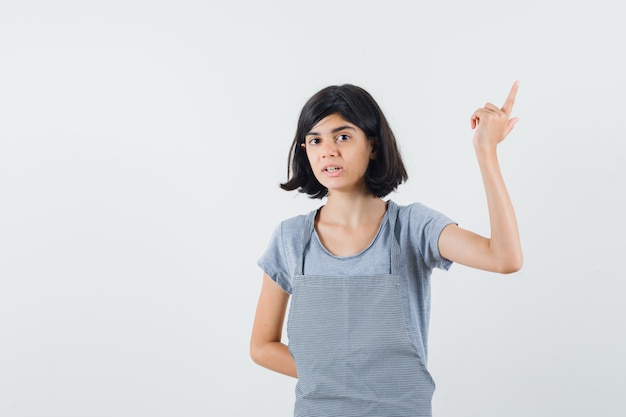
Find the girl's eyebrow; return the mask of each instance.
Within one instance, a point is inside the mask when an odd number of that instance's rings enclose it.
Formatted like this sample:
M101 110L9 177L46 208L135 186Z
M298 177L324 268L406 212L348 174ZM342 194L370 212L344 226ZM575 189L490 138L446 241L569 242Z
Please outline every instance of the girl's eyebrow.
M347 125L343 126L341 126L333 129L331 132L332 133L336 133L343 130L351 130L356 131L356 130L353 126ZM306 136L320 136L320 133L314 132L310 132L305 135Z

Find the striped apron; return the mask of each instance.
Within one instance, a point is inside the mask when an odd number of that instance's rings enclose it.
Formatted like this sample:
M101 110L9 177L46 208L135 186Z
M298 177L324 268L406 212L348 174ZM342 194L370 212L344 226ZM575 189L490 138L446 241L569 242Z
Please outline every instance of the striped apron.
M388 216L391 233L391 271L387 274L363 276L304 275L304 253L314 231L314 211L308 215L303 232L303 244L294 275L292 297L287 327L290 351L296 362L298 381L296 386L295 417L428 417L432 416L431 403L435 385L409 334L403 301L400 290L400 248L395 233L397 206L390 202Z

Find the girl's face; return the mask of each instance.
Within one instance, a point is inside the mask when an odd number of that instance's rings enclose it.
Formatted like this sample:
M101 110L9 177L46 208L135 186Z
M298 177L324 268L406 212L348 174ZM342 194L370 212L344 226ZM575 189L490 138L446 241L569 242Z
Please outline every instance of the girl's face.
M370 160L375 158L372 144L360 128L344 119L340 114L334 113L322 119L306 134L303 146L316 179L329 190L329 196L333 191L352 192L362 192L366 190L364 177Z

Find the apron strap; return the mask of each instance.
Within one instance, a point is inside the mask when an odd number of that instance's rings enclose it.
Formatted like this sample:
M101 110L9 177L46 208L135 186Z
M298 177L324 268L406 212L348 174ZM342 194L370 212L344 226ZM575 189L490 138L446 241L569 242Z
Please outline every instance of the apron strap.
M390 228L390 232L392 241L391 246L391 274L395 275L399 275L400 271L400 250L399 237L396 231L397 220L398 214L398 206L390 199L387 204L388 204L388 215ZM399 233L399 229L397 232Z
M315 217L320 209L316 209L307 214L305 221L304 227L303 227L301 251L299 255L295 270L295 276L304 275L304 254L313 234Z

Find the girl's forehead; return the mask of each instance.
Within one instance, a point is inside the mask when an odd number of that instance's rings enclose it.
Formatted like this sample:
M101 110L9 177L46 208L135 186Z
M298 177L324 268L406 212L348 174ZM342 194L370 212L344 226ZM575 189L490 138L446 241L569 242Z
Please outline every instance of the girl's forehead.
M333 113L323 118L313 126L310 130L310 132L319 132L329 130L333 130L339 126L343 126L357 128L354 124L348 121L339 113Z

